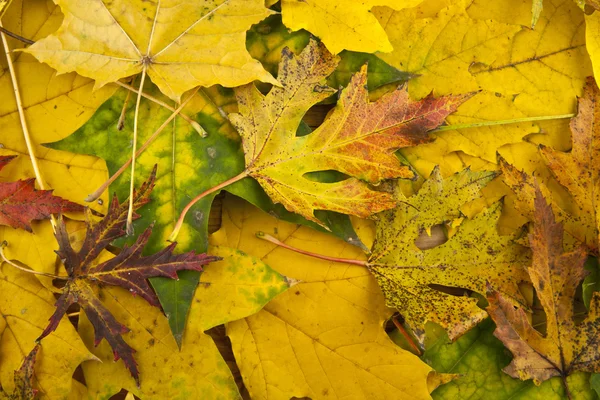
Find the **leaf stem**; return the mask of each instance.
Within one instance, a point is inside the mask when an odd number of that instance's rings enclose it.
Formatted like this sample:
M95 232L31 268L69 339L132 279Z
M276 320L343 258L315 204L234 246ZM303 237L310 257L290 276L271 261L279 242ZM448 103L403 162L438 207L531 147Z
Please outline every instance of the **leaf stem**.
M268 234L259 231L255 234L259 238L270 242L279 246L295 252L323 260L356 265L366 267L370 266L367 261L351 259L340 258L327 256L303 250L286 244L282 242L276 238Z
M410 346L411 346L418 356L419 356L423 355L421 350L416 344L412 338L408 333L402 324L397 320L396 316L395 315L392 319L393 324L395 325L398 330L403 336L407 341Z
M164 129L180 112L196 94L197 88L163 123L146 141L137 151L136 156L137 158L149 146ZM117 172L116 172L93 193L86 197L85 202L92 202L98 199L102 194L127 168L131 163L133 159L131 157L127 162L123 164Z
M0 25L0 32L1 32L15 39L27 44L31 45L35 43L36 42L25 38L10 31L6 29Z
M437 132L478 127L489 126L504 125L523 122L539 121L548 120L571 118L577 114L562 114L564 115L546 116L531 117L519 118L510 120L490 121L474 123L467 124L445 125L431 131L429 132Z
M0 31L0 34L5 51L8 66L12 82L16 103L24 138L30 159L38 185L41 190L46 190L46 186L43 180L37 160L26 120L15 70L11 55L11 53L6 36L5 31ZM51 215L51 222L54 232L56 229L56 221L53 215ZM0 20L0 28L3 28L2 23Z
M207 133L201 125L188 116L184 114L178 115L187 122L203 137L207 137ZM175 108L153 96L142 92L142 96L150 100L155 103L160 105L169 110L173 112L177 112ZM127 84L120 81L116 81L115 84L127 89L131 92L139 94L137 89Z
M137 97L134 115L134 119L133 142L132 147L131 170L129 200L129 205L127 217L126 230L128 236L132 236L134 234L133 223L133 211L134 191L135 169L135 162L137 150L137 139L139 110L143 88L145 81L147 69L147 65L144 64L142 72L139 90Z
M128 91L124 102L123 105L121 113L117 123L117 128L119 131L123 130L125 124L125 120L128 106L131 95L134 91Z
M53 279L68 280L68 277L60 276L55 275L43 272L36 271L30 268L24 268L13 262L6 257L4 253L4 247L8 246L8 241L3 241L0 245L0 256L2 260L15 268L27 273L48 277Z
M224 188L248 176L249 172L246 170L237 175L203 192L198 195L187 204L181 213L179 217L171 234L167 240L171 242L174 242L179 233L184 221L185 217L187 213L195 203L207 196Z

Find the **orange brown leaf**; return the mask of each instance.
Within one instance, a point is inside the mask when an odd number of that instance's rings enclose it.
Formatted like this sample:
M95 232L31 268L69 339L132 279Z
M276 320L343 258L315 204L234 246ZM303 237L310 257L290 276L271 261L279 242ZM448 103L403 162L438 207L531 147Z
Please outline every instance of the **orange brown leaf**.
M336 68L339 58L330 54L322 44L312 41L299 56L294 56L288 49L284 49L278 75L282 87L275 87L265 96L252 84L235 89L240 113L229 116L241 135L246 163L246 174L256 179L275 203L281 203L290 211L323 225L314 215L315 210L327 210L364 217L392 207L397 203L390 194L374 190L368 185L376 185L385 179L415 177L410 168L401 164L394 154L397 149L415 145L429 141L428 133L442 124L447 116L471 95L450 96L437 98L430 96L418 102L410 100L406 88L399 88L374 102L369 101L366 85L367 71L365 66L352 79L348 87L341 92L337 104L320 127L306 136L296 136L296 132L303 116L310 107L330 96L335 90L326 85L325 80ZM333 169L346 175L347 179L331 183L318 182L307 178L306 174Z
M597 356L598 329L600 325L600 294L595 293L591 303L588 316L579 324L575 324L573 303L578 285L586 275L584 265L587 255L585 247L581 246L569 252L563 251L563 225L556 222L551 206L549 206L538 187L536 193L533 232L528 236L533 253L532 263L527 269L547 319L547 331L545 336L535 330L524 310L513 306L503 295L493 290L488 294L489 306L487 310L498 326L494 333L514 355L513 362L503 370L513 377L524 380L531 379L538 384L554 376L562 377L565 382L568 375L576 371L596 372L600 371L600 360Z

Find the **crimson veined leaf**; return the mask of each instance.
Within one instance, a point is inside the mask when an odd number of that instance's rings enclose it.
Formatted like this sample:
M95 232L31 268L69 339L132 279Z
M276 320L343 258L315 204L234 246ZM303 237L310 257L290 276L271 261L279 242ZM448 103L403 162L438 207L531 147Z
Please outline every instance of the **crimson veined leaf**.
M70 306L76 303L80 306L94 327L96 345L105 338L113 350L115 360L122 359L129 371L139 384L138 368L134 356L135 350L127 343L121 335L128 332L128 328L117 321L95 293L95 286L102 285L119 286L129 290L133 294L142 297L154 306L159 306L158 299L146 278L159 276L177 279L177 271L186 270L201 271L203 265L220 258L192 252L174 255L175 242L153 255L143 256L142 252L151 233L152 227L147 228L132 246L126 247L115 257L99 263L96 260L104 249L114 240L125 235L123 228L127 216L128 204L120 204L116 196L112 201L106 216L99 223L89 225L81 248L77 251L73 249L65 226L61 218L57 226L56 235L59 246L58 254L67 270L68 276L61 295L56 303L56 310L50 319L50 323L41 335L40 340L55 330ZM148 202L150 194L154 186L156 167L149 178L134 194L133 205L136 210Z

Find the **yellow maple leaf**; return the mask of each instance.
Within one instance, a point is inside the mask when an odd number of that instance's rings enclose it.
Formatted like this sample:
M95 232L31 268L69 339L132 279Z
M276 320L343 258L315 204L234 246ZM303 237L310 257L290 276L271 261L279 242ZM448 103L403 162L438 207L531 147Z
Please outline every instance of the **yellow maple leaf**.
M10 392L14 387L13 372L18 369L23 359L35 345L35 340L40 334L54 310L55 297L38 282L35 276L19 271L9 264L0 262L0 333L0 387ZM38 356L35 368L36 386L40 399L63 399L68 398L72 385L72 375L79 364L87 360L95 360L95 358L87 349L68 320L63 319L55 332L45 339Z
M600 300L598 293L593 295L588 316L579 324L575 324L573 303L577 287L586 274L584 263L587 257L586 249L582 245L567 253L563 249L563 226L555 221L552 209L546 202L540 190L536 190L533 232L529 236L529 241L533 254L532 264L527 269L546 316L546 334L542 335L532 325L523 309L517 309L500 294L492 290L488 297L490 304L488 311L498 326L494 333L514 355L512 362L504 371L512 376L523 380L532 379L538 384L554 376L561 376L566 386L566 376L577 371L600 372L600 362L597 356L597 331L600 321L598 316Z
M480 293L486 293L486 285L490 285L516 301L522 301L518 286L519 282L528 281L524 268L530 259L526 248L514 243L514 236L500 236L495 227L501 211L500 204L496 203L473 218L463 221L455 234L444 243L436 247L424 250L417 248L415 241L423 231L427 231L434 225L451 222L461 217L460 209L467 203L478 198L481 187L494 177L495 173L463 171L443 180L437 168L416 195L406 198L398 191L398 206L377 216L376 225L376 239L368 264L383 290L388 306L398 309L414 331L420 341L424 341L425 325L428 321L437 323L447 330L451 339L458 337L484 318L487 314L476 306L476 299L463 296L454 296L441 290L439 286L474 290Z
M419 4L424 0L381 0L353 1L347 2L336 0L282 0L283 23L294 31L304 29L319 37L334 55L345 49L355 51L373 53L378 51L385 52L392 52L392 46L383 28L370 11L374 6L387 6L397 10L413 7Z
M239 248L259 258L281 273L299 280L298 284L272 300L258 313L227 325L227 333L231 339L235 356L246 385L253 399L282 399L309 397L313 399L340 398L344 397L358 399L391 398L430 399L429 393L439 384L439 376L414 355L394 345L383 329L383 324L393 312L387 308L376 282L367 269L361 266L335 263L295 254L256 237L255 233L259 230L272 234L287 244L336 257L364 259L364 254L357 248L330 235L278 220L237 198L229 197L225 199L222 228L211 236L211 243ZM367 234L361 239L369 243L369 229L365 227Z
M97 87L146 70L152 80L164 94L176 100L186 91L197 86L210 86L218 83L228 87L236 86L256 80L277 84L273 77L265 71L259 62L251 58L245 47L246 30L269 15L271 11L264 7L264 0L226 0L210 1L206 0L118 1L100 1L91 3L72 0L57 0L65 15L64 22L56 33L37 42L26 50L61 73L75 71L82 75L95 79Z

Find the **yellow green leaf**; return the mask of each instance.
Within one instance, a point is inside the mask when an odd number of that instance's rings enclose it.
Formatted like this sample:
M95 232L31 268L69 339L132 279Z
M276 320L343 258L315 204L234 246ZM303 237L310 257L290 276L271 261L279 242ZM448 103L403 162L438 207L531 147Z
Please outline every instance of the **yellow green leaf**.
M334 55L345 49L369 53L392 51L392 47L383 28L370 11L374 6L387 6L399 10L416 6L424 0L369 0L358 2L342 2L334 0L282 0L282 11L284 24L293 30L305 29L319 37Z
M117 393L123 388L143 399L168 399L172 398L193 399L199 398L229 400L239 398L237 387L229 369L211 338L203 332L217 325L248 316L258 311L271 299L288 288L290 283L287 278L274 271L262 262L239 251L222 247L212 247L210 253L224 257L223 261L213 263L206 267L192 302L185 333L180 350L175 339L171 334L168 320L160 310L151 306L141 298L132 296L128 291L113 287L100 289L99 295L107 309L120 321L132 330L123 336L128 344L135 349L140 375L141 385L139 389L122 362L113 363L114 353L105 341L94 348L94 329L87 319L81 314L78 331L90 349L103 363L93 362L84 363L83 368L90 398L108 398Z
M400 312L414 331L420 341L424 340L425 324L429 321L434 322L446 329L451 340L458 337L486 317L486 313L477 307L475 298L449 294L440 287L467 289L486 294L488 284L516 301L522 301L518 286L520 282L528 280L524 268L529 261L529 255L525 248L513 242L514 236L500 236L497 231L496 224L501 212L500 204L496 203L473 218L464 220L458 228L458 232L437 247L421 250L416 246L415 241L423 231L429 231L433 225L451 222L461 217L460 209L465 204L478 198L481 187L494 177L495 173L464 171L443 180L437 168L423 185L417 194L407 198L397 190L398 206L379 215L376 221L376 240L369 260L369 264L385 295L387 304Z
M18 369L24 358L35 347L36 341L54 310L55 299L51 292L44 288L34 276L17 270L7 263L2 263L0 273L0 344L0 386L10 393L14 388L14 371ZM35 379L40 399L66 399L71 391L73 373L78 365L84 361L96 359L87 350L68 319L63 319L55 332L44 339L35 366Z
M239 0L197 1L193 0L133 1L102 1L90 3L73 0L57 0L65 15L64 22L56 33L35 43L26 50L43 62L47 63L61 73L75 71L82 75L95 79L97 87L146 70L149 76L162 92L177 101L185 91L197 86L211 86L217 83L231 87L257 80L278 84L273 77L264 70L258 61L252 59L245 47L246 30L272 13L264 5L264 0Z
M364 267L327 262L295 254L256 237L255 233L259 230L272 234L287 244L337 257L365 259L359 249L329 235L278 220L240 200L227 197L224 206L222 229L211 236L211 243L243 249L285 275L300 280L298 284L274 299L256 314L227 325L227 332L232 341L234 353L246 385L253 399L284 399L308 397L314 399L350 397L360 399L408 397L427 400L437 381L431 369L412 354L394 345L383 330L383 322L390 317L392 311L388 309L373 277ZM369 230L359 229L363 234L363 242L369 243Z

